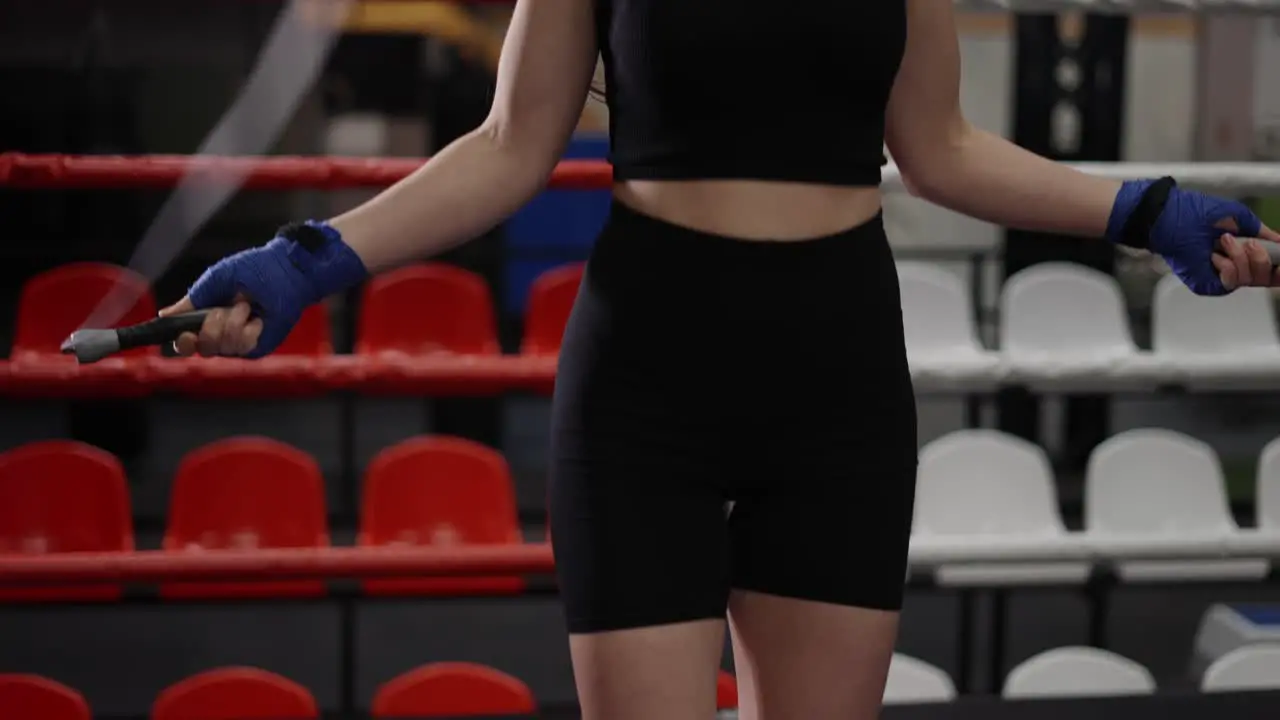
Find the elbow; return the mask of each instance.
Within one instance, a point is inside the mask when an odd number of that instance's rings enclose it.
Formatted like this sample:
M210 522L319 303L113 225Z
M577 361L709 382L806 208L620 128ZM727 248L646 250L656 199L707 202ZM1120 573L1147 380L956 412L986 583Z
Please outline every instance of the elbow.
M907 172L900 164L898 167L901 181L905 189L910 196L919 198L923 198L924 194L919 183L915 180L915 176Z
M955 178L955 173L942 162L931 160L926 163L899 164L900 177L905 190L913 197L936 203L949 194L948 190Z
M926 151L916 153L909 161L899 163L899 169L903 185L910 195L937 204L943 204L943 199L950 196L957 184L964 182L961 158L959 147L939 144L930 146Z
M971 144L974 129L965 122L961 121L948 127L945 132L937 133L907 143L897 160L897 164L904 187L912 196L937 203L953 194L954 189L965 182L964 175L965 158L969 156L965 149Z
M521 180L540 186L546 183L556 168L564 149L563 145L548 133L531 132L531 128L491 116L474 131L499 156L509 159L508 165Z

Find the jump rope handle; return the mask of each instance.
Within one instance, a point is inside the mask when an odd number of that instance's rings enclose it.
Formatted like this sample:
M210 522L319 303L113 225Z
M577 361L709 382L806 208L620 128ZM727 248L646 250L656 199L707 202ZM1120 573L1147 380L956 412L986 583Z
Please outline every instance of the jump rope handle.
M1280 267L1280 243L1273 242L1262 240L1261 243L1270 258L1272 265Z
M61 345L61 352L75 356L80 363L92 363L119 352L140 347L157 346L174 342L184 333L199 331L210 310L204 309L155 319L132 326L110 329L83 329L75 332Z

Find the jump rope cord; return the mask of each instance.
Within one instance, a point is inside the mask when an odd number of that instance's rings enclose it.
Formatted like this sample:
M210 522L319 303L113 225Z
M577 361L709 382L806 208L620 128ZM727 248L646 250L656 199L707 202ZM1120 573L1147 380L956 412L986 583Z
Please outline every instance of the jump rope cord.
M262 155L270 149L322 71L355 0L291 0L276 21L254 67L233 103L198 148L198 155ZM231 169L191 169L183 176L163 204L133 252L128 267L153 282L166 271L213 215L220 210L244 183L250 171L243 164ZM138 299L132 288L120 283L103 299L80 327L113 327Z

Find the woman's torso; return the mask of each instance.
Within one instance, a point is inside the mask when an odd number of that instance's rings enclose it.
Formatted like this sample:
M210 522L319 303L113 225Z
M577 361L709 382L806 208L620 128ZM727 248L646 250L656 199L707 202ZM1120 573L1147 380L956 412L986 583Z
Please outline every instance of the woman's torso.
M598 37L605 66L617 199L640 211L678 225L745 239L796 240L826 235L863 223L878 213L880 168L883 163L884 110L905 42L905 0L862 2L836 0L597 0Z

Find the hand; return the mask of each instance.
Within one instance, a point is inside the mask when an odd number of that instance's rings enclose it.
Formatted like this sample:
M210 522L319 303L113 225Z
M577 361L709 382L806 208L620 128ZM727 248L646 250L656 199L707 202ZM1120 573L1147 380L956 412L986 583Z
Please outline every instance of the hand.
M1273 265L1272 261L1263 243L1280 243L1280 234L1263 225L1258 238L1237 238L1230 233L1222 235L1219 242L1219 252L1214 253L1211 260L1218 273L1220 281L1227 292L1245 286L1266 287L1280 287L1280 269Z
M260 340L264 324L260 317L252 317L252 306L247 296L238 293L230 308L217 307L209 312L199 334L185 332L174 343L174 349L179 356L189 356L197 354L203 357L228 356L246 356L253 352ZM160 317L190 312L197 309L188 296L178 302L160 311Z
M268 244L229 256L207 269L193 285L182 300L161 311L162 316L213 307L199 333L185 333L174 343L179 355L263 357L276 349L288 335L306 307L329 295L358 284L368 275L363 263L330 225L318 224L288 225Z
M1171 269L1193 292L1203 295L1224 295L1241 286L1280 286L1280 278L1261 242L1280 242L1280 235L1263 225L1256 215L1242 203L1177 188L1171 179L1165 178L1159 181L1143 180L1125 182L1117 195L1107 227L1107 237L1112 241L1146 249L1163 257Z

